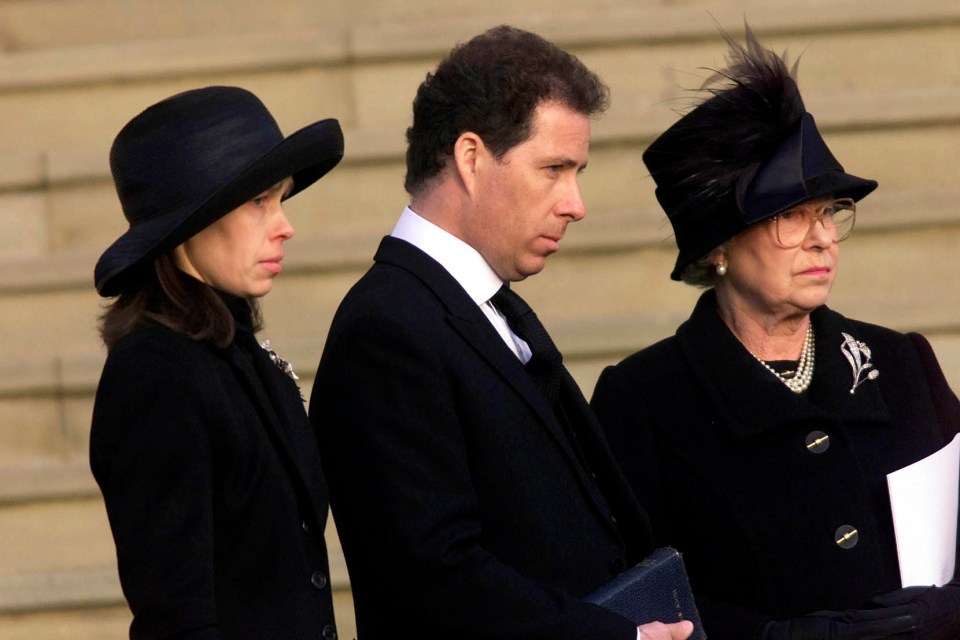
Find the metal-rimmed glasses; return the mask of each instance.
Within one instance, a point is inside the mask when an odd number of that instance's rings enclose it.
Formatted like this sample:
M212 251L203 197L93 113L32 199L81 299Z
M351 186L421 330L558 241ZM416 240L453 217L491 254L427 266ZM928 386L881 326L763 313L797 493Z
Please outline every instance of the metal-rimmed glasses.
M794 248L801 245L815 223L819 220L834 242L840 242L849 237L854 227L856 212L856 204L851 198L841 198L815 209L809 206L798 206L782 212L771 219L778 242L784 248Z

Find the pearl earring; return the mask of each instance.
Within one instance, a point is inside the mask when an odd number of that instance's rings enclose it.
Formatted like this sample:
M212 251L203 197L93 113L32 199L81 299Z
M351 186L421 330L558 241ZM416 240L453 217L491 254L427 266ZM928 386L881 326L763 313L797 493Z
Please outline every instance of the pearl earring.
M725 262L720 262L715 266L715 270L717 275L723 277L727 272L727 266Z

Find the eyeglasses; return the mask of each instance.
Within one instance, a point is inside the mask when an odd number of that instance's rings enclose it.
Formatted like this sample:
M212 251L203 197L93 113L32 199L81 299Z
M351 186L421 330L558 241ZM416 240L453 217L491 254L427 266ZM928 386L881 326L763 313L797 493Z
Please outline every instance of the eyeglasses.
M775 227L778 242L784 248L794 248L801 245L815 223L819 221L835 243L840 242L849 237L854 227L856 212L856 205L852 199L845 198L836 200L815 210L808 206L800 206L789 209L773 217L772 221Z

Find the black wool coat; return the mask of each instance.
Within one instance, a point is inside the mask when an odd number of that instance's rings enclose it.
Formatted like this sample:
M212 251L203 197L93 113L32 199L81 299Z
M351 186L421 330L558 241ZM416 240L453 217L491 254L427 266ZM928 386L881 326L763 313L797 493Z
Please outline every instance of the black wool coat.
M240 326L235 342L223 350L154 324L143 326L121 339L108 355L96 396L90 444L91 467L103 493L116 546L121 583L134 617L130 632L132 639L330 640L336 636L323 533L327 514L327 493L317 446L296 385L270 361L253 337L245 302L231 301Z
M816 340L814 376L806 398L792 393L743 347L721 321L712 290L702 295L690 319L670 338L641 351L602 373L591 401L627 478L649 513L658 543L673 545L683 553L707 634L713 640L758 638L765 621L798 616L819 610L840 610L863 605L870 597L900 588L898 561L885 476L944 447L960 427L960 403L950 390L926 339L845 318L823 306L811 315ZM841 350L845 333L868 346L874 368L866 370L854 392L854 371ZM880 373L874 380L865 378L871 369ZM854 528L857 534L837 543Z
M320 438L331 494L331 503L351 579L360 640L403 637L472 639L636 639L636 629L628 620L579 599L651 550L648 523L620 474L585 400L568 375L565 388L570 410L581 426L578 435L586 466L523 367L475 303L442 266L410 243L389 236L382 241L371 270L349 291L334 319L317 373L309 411Z

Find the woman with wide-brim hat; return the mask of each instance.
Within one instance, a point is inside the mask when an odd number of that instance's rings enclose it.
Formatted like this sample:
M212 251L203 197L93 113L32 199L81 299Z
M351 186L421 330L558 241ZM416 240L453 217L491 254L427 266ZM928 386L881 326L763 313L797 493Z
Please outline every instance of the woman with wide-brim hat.
M709 82L706 99L655 140L642 157L657 185L657 196L674 229L679 254L672 278L708 288L674 336L645 349L601 373L592 402L626 475L650 515L658 542L676 547L684 556L706 633L711 640L821 640L845 638L960 639L960 586L948 573L945 586L901 589L897 547L885 475L939 451L960 430L960 402L949 388L928 342L921 335L902 333L847 318L825 306L837 273L841 242L852 232L857 203L878 185L847 173L826 146L782 58L760 46L748 30L746 48L730 39L730 64Z
M317 447L291 366L253 336L261 324L256 300L270 291L281 266L284 242L294 234L281 202L312 184L341 161L344 140L336 120L316 122L285 138L265 106L250 92L236 87L207 87L182 93L157 103L132 119L118 134L111 149L111 169L129 230L106 250L95 267L95 285L101 295L112 298L100 322L108 353L96 395L90 445L91 468L103 494L116 546L121 585L133 613L130 638L237 639L333 639L336 635L324 534L328 503Z

